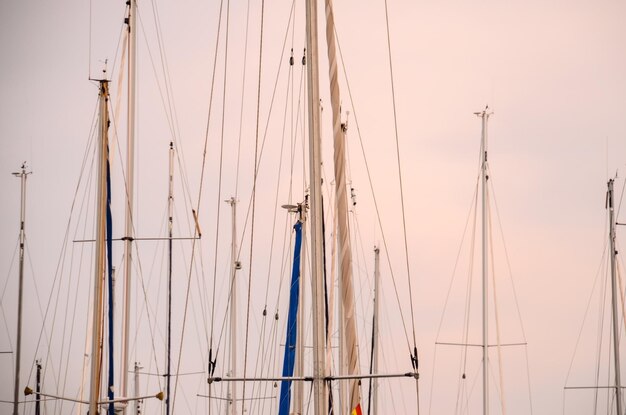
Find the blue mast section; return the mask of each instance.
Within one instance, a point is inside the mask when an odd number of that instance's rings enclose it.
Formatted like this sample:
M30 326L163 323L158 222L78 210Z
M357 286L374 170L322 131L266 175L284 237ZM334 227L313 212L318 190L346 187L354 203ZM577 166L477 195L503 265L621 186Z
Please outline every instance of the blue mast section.
M297 325L297 315L299 300L300 270L300 264L302 236L302 224L299 220L294 226L296 234L290 291L289 308L287 327L285 351L282 376L287 377L293 376L296 351ZM289 413L291 396L290 392L292 380L283 380L281 383L281 389L279 407L279 415L288 415Z
M109 309L108 318L108 343L109 357L108 361L109 365L108 370L108 399L113 401L114 397L113 385L114 379L114 321L113 317L114 307L113 278L112 251L112 224L111 201L111 186L110 167L108 153L108 144L107 147L107 194L106 217L106 230L108 285L109 294L108 297L108 305ZM110 403L108 409L108 415L114 415L114 403Z

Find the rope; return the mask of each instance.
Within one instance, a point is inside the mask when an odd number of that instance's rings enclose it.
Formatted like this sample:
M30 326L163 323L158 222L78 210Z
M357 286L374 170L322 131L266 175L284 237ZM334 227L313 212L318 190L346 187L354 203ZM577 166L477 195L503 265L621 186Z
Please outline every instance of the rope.
M496 276L493 247L493 241L491 215L491 207L489 203L487 204L488 218L488 224L490 247L490 259L492 272L491 277L492 275L493 298L496 327L496 339L498 359L499 381L500 388L499 389L502 414L506 415L506 411L503 374L502 362L501 339L500 325L498 307L496 283ZM487 196L487 201L489 201L489 193ZM486 192L489 192L488 188Z
M621 208L624 195L626 188L626 180L624 180L621 193L617 211L616 211L615 215L616 221L618 221L619 215Z
M146 43L146 50L155 76L156 84L166 117L166 120L170 129L171 139L174 142L177 149L176 155L179 165L184 166L186 165L184 154L184 146L180 145L177 132L179 130L177 117L174 105L169 103L172 93L168 91L169 79L168 69L165 68L167 60L165 56L162 57L162 69L165 80L165 94L159 79L154 58L150 46ZM189 183L188 176L185 170L181 169L180 179L186 198L184 198L186 207L193 205ZM160 31L160 24L156 15L154 18L157 29L159 51L163 48ZM145 38L147 38L141 15L137 8L138 17L137 22L143 33ZM154 9L156 6L153 1L153 13L157 13Z
M226 0L225 30L224 51L224 71L222 101L222 108L219 157L218 170L218 185L216 199L215 201L217 210L215 228L214 273L214 284L216 280L218 250L220 231L220 223L222 200L223 159L224 147L224 136L226 89L227 79L229 32L230 24L230 0ZM234 281L230 281L227 302L229 308L233 306L231 301L233 292L233 287ZM218 351L222 335L224 333L226 321L226 315L225 313L220 334L220 341L218 341ZM225 364L226 354L222 355L222 364ZM220 3L220 24L221 20L222 3ZM213 329L211 332L211 340L213 336ZM216 46L216 54L217 52L217 44ZM231 260L235 260L233 257Z
M18 250L19 242L19 238L18 236L10 263L9 270L8 270L4 286L3 285L2 293L0 297L0 311L2 311L2 315L6 330L6 335L10 348L13 343L11 337L10 332L6 318L6 314L4 310L3 304L4 296L6 291L10 276L13 271L13 266L15 263L15 258Z
M256 117L255 140L254 165L253 179L252 198L251 226L250 237L249 271L248 276L247 310L246 313L246 326L244 348L244 356L243 377L245 378L247 372L248 354L249 331L250 307L252 275L254 230L256 199L256 192L259 158L259 135L260 113L261 82L262 76L263 37L264 21L265 0L262 0L261 5L260 35L259 48L258 80ZM242 396L245 397L246 385L245 380L242 386ZM242 415L245 413L245 401L243 401L241 410Z
M237 159L236 167L235 190L235 199L238 195L239 175L241 145L243 125L243 119L244 101L245 93L246 73L247 63L248 41L249 24L250 6L250 0L247 1L246 16L245 34L244 51L243 68L242 81L241 104L240 108L239 131L238 136Z
M217 57L221 32L223 0L220 3L216 41L213 67L211 81L210 95L202 159L202 164L200 176L200 182L195 213L200 211L205 174L210 122L211 119L217 62ZM187 283L184 311L178 362L177 368L177 372L180 372L180 367L182 351L182 345L184 337L191 284L192 269L194 268L196 239L198 229L194 227L194 238L192 242L192 254L189 273ZM217 259L214 264L213 279L214 281L212 295L211 318L210 339L208 345L210 350L212 349L214 325L213 324L215 312L215 290L217 278ZM219 237L219 226L216 226L216 233L214 258L217 258L217 248ZM221 195L221 184L222 164L220 161L220 167L218 185L218 196ZM220 209L221 205L218 201L217 223L219 223ZM178 382L176 382L174 396L175 397L178 386ZM209 415L211 412L209 404ZM174 408L175 399L172 406ZM223 155L220 154L220 160Z
M358 135L361 152L363 157L368 179L369 188L372 195L375 208L378 225L381 231L382 244L385 252L389 252L388 246L385 235L377 199L375 195L371 173L365 152L365 150L353 98L347 75L347 73L338 34L336 32L337 44L344 74L346 81L346 85L352 108ZM402 308L400 307L399 294L393 269L390 258L386 255L388 265L400 316L404 331L407 347L411 353L411 347L406 327L406 322Z
M401 207L402 215L403 231L405 254L406 266L411 312L411 317L413 337L413 346L416 347L415 320L414 314L413 293L411 282L411 276L408 249L404 195L403 186L401 166L399 144L398 127L396 106L395 89L392 60L388 9L387 0L385 0L385 12L388 54L392 97L394 126L394 130L396 146L396 152L400 190ZM419 394L417 397L417 413L419 414Z
M287 100L285 104L283 131L281 143L276 190L274 205L275 205L270 243L270 252L268 266L264 304L260 337L262 339L258 346L257 352L257 356L262 356L256 363L254 373L258 376L259 370L263 373L263 362L260 370L259 367L259 361L265 361L265 346L264 341L267 322L267 307L270 283L271 269L272 267L275 237L276 219L278 208L279 185L281 176L282 160L285 132L288 95L289 91L287 91ZM278 293L280 295L283 278L283 272L281 269L281 276ZM263 392L259 392L263 396L267 396L267 385L265 385ZM289 215L287 215L285 222L285 234L288 226ZM257 384L253 384L252 391L253 396ZM283 239L283 254L284 252L285 241ZM276 328L276 325L271 326Z
M289 93L291 89L289 86L289 80L291 80L293 73L292 67L290 64L289 69L287 87L283 117L284 120L282 129L280 151L278 167L277 168L278 172L276 182L276 189L274 201L274 210L272 224L272 229L270 241L270 252L269 256L264 305L266 306L267 302L270 284L269 283L273 258L273 250L275 235L276 219L279 206L279 202L278 202L281 178L282 163L284 147L286 126L287 122L287 112L289 100ZM294 2L292 2L292 14L294 9ZM288 202L291 202L291 198L289 198Z

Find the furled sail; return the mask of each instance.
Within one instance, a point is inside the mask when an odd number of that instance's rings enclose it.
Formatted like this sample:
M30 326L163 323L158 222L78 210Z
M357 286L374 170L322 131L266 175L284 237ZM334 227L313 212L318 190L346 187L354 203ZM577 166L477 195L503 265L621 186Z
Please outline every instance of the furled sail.
M300 261L302 237L302 224L299 220L294 226L296 234L291 283L290 288L289 307L285 347L285 351L282 376L287 377L293 377L296 350L297 328L297 315L299 300L300 268ZM281 383L281 388L279 408L279 415L289 415L291 396L291 380L283 380Z
M336 46L333 9L331 0L326 0L326 33L329 68L333 125L335 182L336 188L336 211L338 228L337 233L339 257L340 291L343 314L342 324L344 337L343 342L345 349L344 363L348 375L357 375L359 370L358 365L358 350L355 315L353 278L352 273L352 261L348 221L347 188L345 174L345 137L346 125L341 123L340 114L340 98L337 69ZM350 415L361 415L359 383L357 379L350 379L348 385L348 397Z

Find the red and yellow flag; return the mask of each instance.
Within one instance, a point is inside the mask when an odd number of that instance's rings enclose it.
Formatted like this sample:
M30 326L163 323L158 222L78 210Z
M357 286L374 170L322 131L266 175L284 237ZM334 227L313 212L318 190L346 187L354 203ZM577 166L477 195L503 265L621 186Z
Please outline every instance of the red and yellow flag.
M351 415L362 415L362 413L360 403L352 410Z

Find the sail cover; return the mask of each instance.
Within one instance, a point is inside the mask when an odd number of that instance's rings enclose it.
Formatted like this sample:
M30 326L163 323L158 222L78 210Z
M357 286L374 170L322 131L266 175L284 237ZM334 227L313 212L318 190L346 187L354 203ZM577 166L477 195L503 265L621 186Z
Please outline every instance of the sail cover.
M291 283L290 288L289 307L284 359L282 377L293 377L296 349L297 329L297 315L299 300L300 268L300 261L302 237L302 224L299 220L294 226L296 234ZM279 415L289 415L290 401L291 380L283 380L281 383L281 388L279 408Z

